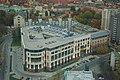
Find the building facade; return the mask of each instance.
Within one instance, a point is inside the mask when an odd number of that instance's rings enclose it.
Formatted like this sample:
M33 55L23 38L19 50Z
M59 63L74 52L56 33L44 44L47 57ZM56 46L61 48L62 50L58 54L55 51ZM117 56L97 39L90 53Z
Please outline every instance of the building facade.
M111 42L113 43L120 44L120 10L118 13L111 15L110 24L111 38Z
M94 32L94 33L91 33L91 53L94 53L94 52L99 52L100 49L103 49L103 51L105 51L107 47L108 48L108 45L109 45L109 36L111 36L109 34L110 32L109 30L101 30L102 31ZM102 51L102 50L101 51Z
M25 27L21 29L21 33L24 35L21 35L23 51L23 61L25 69L25 70L34 72L38 72L42 70L49 71L53 70L68 63L79 59L81 57L79 56L84 56L90 53L90 43L91 39L90 38L90 34L78 34L74 35L75 33L68 32L68 31L60 29L54 27L44 26L44 29L42 25L42 27L31 27L27 28ZM41 28L40 32L34 31L34 29L38 30L36 28L40 29Z
M14 17L14 27L25 27L25 18L23 16L19 15L18 15Z
M118 70L116 71L120 72L120 52L112 52L111 55L110 66L111 64L112 70Z
M118 9L104 9L102 12L102 18L101 25L101 29L108 30L110 29L110 23L111 15L117 13L118 11Z

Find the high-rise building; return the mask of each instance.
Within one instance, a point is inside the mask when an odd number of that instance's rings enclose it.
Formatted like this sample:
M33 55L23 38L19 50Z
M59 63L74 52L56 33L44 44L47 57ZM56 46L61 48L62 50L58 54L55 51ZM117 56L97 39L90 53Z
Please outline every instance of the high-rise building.
M111 42L117 42L115 43L120 44L120 11L119 11L115 14L113 14L111 15L110 24L111 38Z
M101 25L101 29L105 29L105 30L110 28L110 19L111 15L117 13L118 11L118 9L104 9L102 12L102 18Z

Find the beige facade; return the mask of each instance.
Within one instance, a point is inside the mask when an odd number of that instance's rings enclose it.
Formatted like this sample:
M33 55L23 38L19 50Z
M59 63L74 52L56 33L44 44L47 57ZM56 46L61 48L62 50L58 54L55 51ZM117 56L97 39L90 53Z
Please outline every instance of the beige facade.
M62 38L64 39L58 38L58 35L62 37L64 35L61 33L57 33L56 31L52 29L53 31L46 31L49 27L45 29L45 27L42 31L44 32L38 33L37 33L33 30L34 31L29 31L33 29L32 28L31 28L23 27L25 28L21 29L21 33L23 33L22 37L21 35L23 50L23 62L25 69L25 70L35 72L40 72L42 70L51 71L61 67L69 63L77 60L81 57L83 57L88 54L90 53L90 45L91 41L90 34L77 34L70 37ZM45 35L42 34L44 34L54 36L49 39L43 39ZM28 35L30 34L35 36L35 39L30 39ZM33 28L34 30L35 28L35 27ZM28 30L28 34L27 32ZM53 32L55 31L55 33Z
M25 18L24 18L20 15L18 15L14 17L14 27L25 27Z

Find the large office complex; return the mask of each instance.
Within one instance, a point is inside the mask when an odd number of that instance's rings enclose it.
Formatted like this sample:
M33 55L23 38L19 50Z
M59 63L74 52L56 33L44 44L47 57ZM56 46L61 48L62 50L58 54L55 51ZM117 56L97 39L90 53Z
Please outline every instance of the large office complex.
M22 37L21 35L23 50L24 50L23 53L24 65L26 69L26 70L38 72L38 71L43 70L43 67L46 70L51 70L63 65L71 61L73 61L77 59L82 55L86 55L86 54L90 53L90 34L80 34L72 32L70 32L64 29L58 28L48 25L44 25L40 26L31 26L27 27L27 26L21 29Z
M24 22L21 20L23 19L22 15L17 15L14 19L14 23L17 23L13 26L16 27L21 27L21 37L23 52L23 61L24 69L27 71L33 72L48 71L52 71L60 68L72 62L74 62L90 53L92 48L91 44L95 41L99 38L100 41L104 39L105 40L100 43L108 41L107 40L108 32L107 30L100 31L96 29L88 27L90 26L80 25L77 21L73 20L71 19L73 18L68 18L67 20L63 20L60 18L57 20L48 19L48 21L42 20L43 19L39 19L36 21L32 21L32 19L28 19L28 21ZM71 31L71 26L78 26L79 24L79 29L82 31L78 31L76 32ZM21 24L26 24L23 26L21 26ZM106 34L101 34L103 32ZM91 40L95 39L94 40L94 41ZM16 20L17 19L19 20Z

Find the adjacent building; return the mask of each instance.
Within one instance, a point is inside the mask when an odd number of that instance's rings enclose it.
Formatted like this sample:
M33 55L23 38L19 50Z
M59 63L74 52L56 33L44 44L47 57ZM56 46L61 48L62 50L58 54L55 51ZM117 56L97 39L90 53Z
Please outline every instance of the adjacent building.
M104 50L102 51L108 50L105 48L108 48L109 40L109 35L110 31L108 30L102 30L92 33L91 34L91 53L96 52L98 52L98 48L99 50L102 49Z
M25 21L27 18L26 12L22 11L18 11L20 12L17 12L16 16L14 18L14 28L19 27L25 27L26 23L25 25Z
M94 79L92 71L66 71L64 74L64 80L95 80L95 77Z
M110 66L111 64L112 70L118 70L116 71L120 72L120 52L112 52L111 55Z
M119 12L115 14L113 14L111 15L110 24L111 38L111 42L113 43L120 44L120 9Z
M101 29L107 30L105 29L109 30L110 28L110 23L111 15L117 13L118 11L118 9L104 9L102 12L102 18L101 25Z

